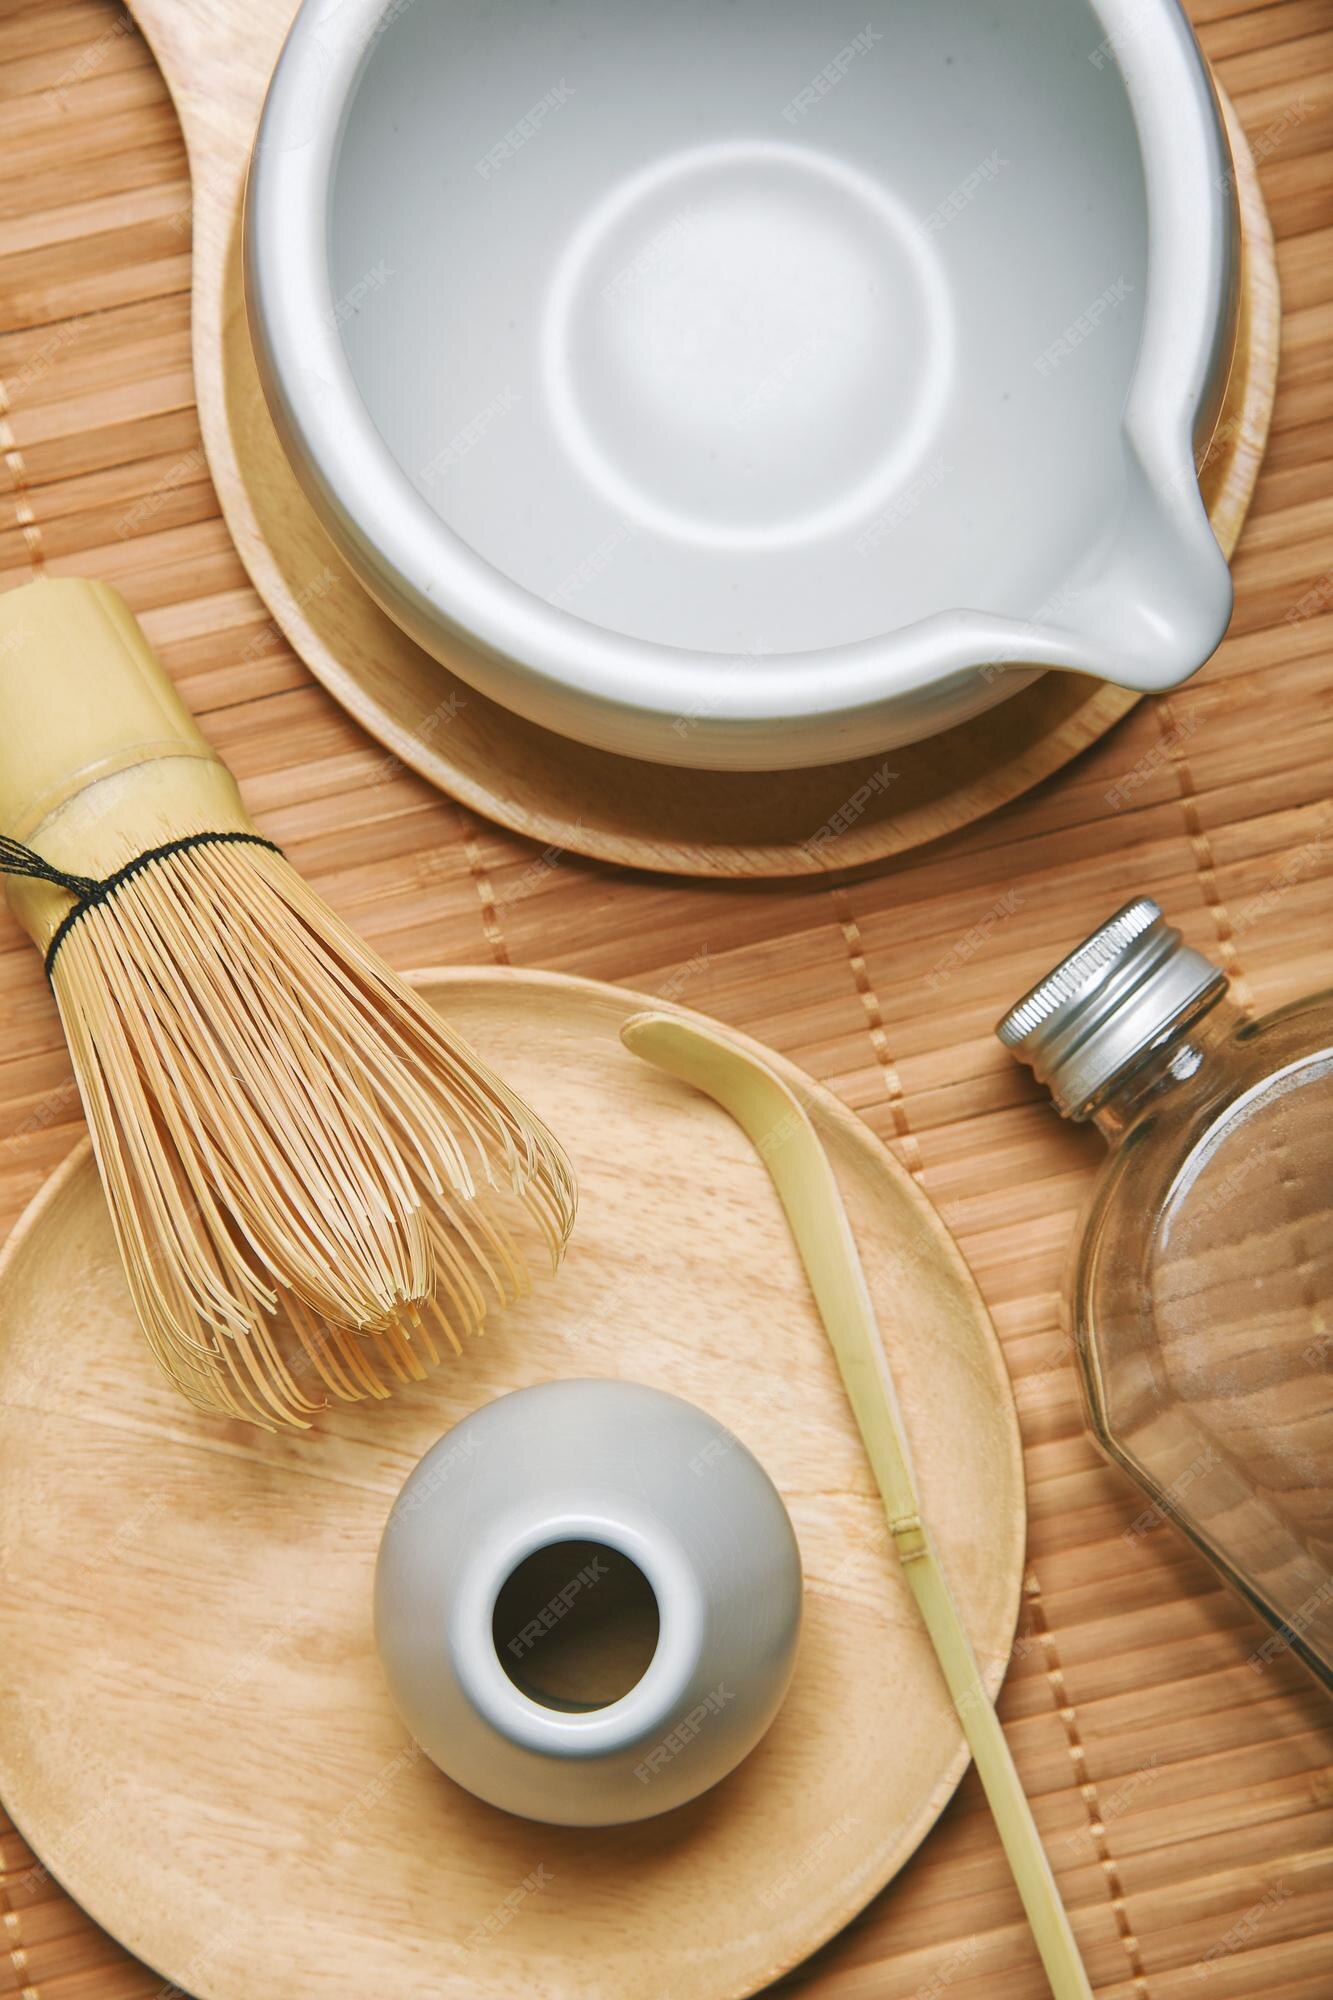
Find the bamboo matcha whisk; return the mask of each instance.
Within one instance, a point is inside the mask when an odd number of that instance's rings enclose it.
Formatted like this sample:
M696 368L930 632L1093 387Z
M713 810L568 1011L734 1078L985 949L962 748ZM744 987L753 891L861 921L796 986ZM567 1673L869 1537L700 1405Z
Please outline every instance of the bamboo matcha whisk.
M0 596L0 850L10 905L46 960L136 1310L160 1367L197 1407L270 1425L303 1425L327 1397L384 1396L479 1327L490 1299L503 1305L527 1285L516 1223L559 1261L573 1218L575 1191L568 1160L539 1119L331 911L247 817L234 780L188 716L123 600L102 583L45 579Z

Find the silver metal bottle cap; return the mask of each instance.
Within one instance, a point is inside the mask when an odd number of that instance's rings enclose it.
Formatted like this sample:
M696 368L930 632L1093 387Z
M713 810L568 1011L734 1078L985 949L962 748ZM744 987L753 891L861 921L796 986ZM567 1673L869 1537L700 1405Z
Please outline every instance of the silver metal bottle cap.
M1179 931L1166 923L1157 904L1144 896L1125 905L1049 973L999 1021L995 1033L1047 1085L1062 1114L1076 1121L1086 1118L1091 1100L1111 1078L1226 990L1226 974L1183 942Z

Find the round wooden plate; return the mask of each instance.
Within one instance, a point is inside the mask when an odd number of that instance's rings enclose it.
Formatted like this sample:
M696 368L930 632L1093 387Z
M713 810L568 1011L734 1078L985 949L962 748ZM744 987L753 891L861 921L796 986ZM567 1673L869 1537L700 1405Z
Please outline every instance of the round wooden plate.
M189 151L194 195L194 369L209 466L228 526L257 588L294 649L344 707L403 762L481 814L546 845L652 871L731 877L786 877L846 869L898 854L973 822L1060 768L1130 710L1138 696L1092 679L1052 672L969 724L888 754L800 772L731 774L662 767L589 749L510 714L408 640L361 588L330 545L294 479L268 416L250 345L240 278L239 214L248 152L270 73L296 0L130 0L171 88ZM1271 231L1249 148L1234 113L1222 100L1236 165L1245 255L1240 337L1225 408L1202 480L1216 536L1230 556L1251 498L1271 415L1277 363L1279 300Z
M428 1382L381 1405L338 1406L309 1435L276 1437L195 1414L157 1377L132 1315L87 1143L76 1149L20 1221L0 1265L0 1533L7 1586L0 1603L0 1791L26 1837L71 1895L124 1944L197 1999L513 2000L517 1994L572 2000L715 2000L752 1993L829 1938L893 1875L933 1823L967 1763L960 1729L889 1543L878 1498L778 1203L759 1158L719 1108L623 1052L617 1029L643 1000L619 988L553 974L457 971L419 974L421 987L559 1130L581 1170L583 1207L566 1268ZM785 1494L806 1572L806 1618L794 1682L778 1721L753 1755L716 1790L677 1812L624 1829L563 1829L513 1819L470 1798L415 1752L391 1709L371 1640L371 1567L391 1499L421 1452L468 1410L519 1384L592 1373L656 1383L709 1408L754 1450ZM994 1331L957 1249L922 1193L852 1113L786 1062L771 1058L811 1112L834 1164L881 1311L923 1489L993 1693L1003 1674L1019 1604L1025 1525L1021 1448L1009 1383Z

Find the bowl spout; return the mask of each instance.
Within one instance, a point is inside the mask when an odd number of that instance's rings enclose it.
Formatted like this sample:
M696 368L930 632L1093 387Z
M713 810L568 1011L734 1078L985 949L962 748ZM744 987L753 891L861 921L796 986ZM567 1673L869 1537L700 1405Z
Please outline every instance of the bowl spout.
M1049 663L1092 672L1119 685L1144 692L1160 691L1182 683L1212 655L1224 635L1231 616L1233 592L1228 564L1213 534L1188 457L1181 471L1166 477L1151 474L1140 455L1127 446L1123 491L1103 542L1091 552L1081 577L1074 578L1052 608L1052 634L1069 653Z

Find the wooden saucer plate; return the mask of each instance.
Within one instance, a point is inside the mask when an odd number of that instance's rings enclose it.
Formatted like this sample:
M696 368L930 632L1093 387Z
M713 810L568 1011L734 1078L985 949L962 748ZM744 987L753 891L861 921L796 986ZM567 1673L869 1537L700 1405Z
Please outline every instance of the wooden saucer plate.
M961 1731L889 1544L876 1492L775 1194L745 1137L716 1106L625 1053L617 1030L644 1000L620 988L549 973L458 970L417 974L422 989L563 1135L582 1175L582 1211L566 1267L426 1383L379 1405L336 1406L305 1436L274 1436L194 1414L157 1376L133 1318L87 1142L54 1175L18 1224L0 1264L0 1537L8 1586L0 1603L0 1793L44 1864L105 1929L197 2000L331 2000L371 1992L379 1999L719 2000L752 1993L826 1941L889 1880L933 1824L967 1763ZM369 1601L376 1546L394 1495L421 1452L466 1412L517 1385L580 1374L625 1377L669 1388L709 1409L756 1451L790 1506L806 1572L806 1614L794 1684L776 1723L753 1755L715 1790L681 1810L624 1829L563 1829L513 1819L469 1797L418 1755L392 1711L373 1647ZM853 1114L787 1062L770 1057L812 1114L842 1187L891 1348L920 1480L993 1694L1003 1674L1019 1605L1025 1526L1022 1456L1010 1386L994 1331L961 1257L924 1195Z
M239 217L248 154L271 69L295 9L294 0L130 0L173 94L189 153L194 197L193 352L199 411L210 469L229 530L260 594L297 653L342 705L400 760L474 810L545 845L651 871L729 877L790 877L846 869L901 853L969 824L1056 771L1124 716L1139 697L1091 678L1051 673L968 724L890 754L797 772L732 774L663 767L586 748L507 712L409 640L363 590L331 546L296 482L276 437L257 377L242 298ZM1244 291L1236 361L1203 484L1218 541L1230 556L1249 505L1271 417L1277 363L1279 300L1271 230L1247 141L1223 97L1242 216Z

